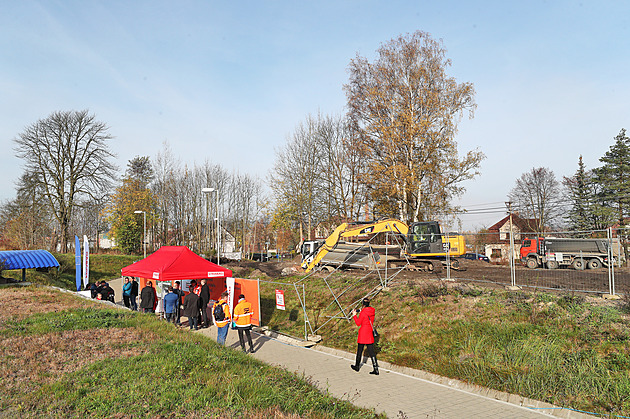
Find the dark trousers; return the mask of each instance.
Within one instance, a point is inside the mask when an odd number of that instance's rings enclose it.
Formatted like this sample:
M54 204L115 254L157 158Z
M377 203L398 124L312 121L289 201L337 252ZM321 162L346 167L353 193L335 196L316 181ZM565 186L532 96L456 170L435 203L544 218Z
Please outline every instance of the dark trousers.
M181 310L179 300L176 309L176 323L177 325L181 325Z
M193 316L189 317L189 325L190 329L198 330L198 316Z
M376 358L375 352L374 349L374 344L361 344L359 343L357 347L356 362L356 367L360 366L361 361L365 345L366 347L367 345L367 350L370 357L375 360Z
M207 304L203 304L201 309L202 317L202 321L204 326L207 327L209 326L208 321L207 308Z
M249 345L250 350L253 350L253 346L250 329L251 329L251 326L244 327L242 328L237 326L238 333L239 337L239 341L242 349L245 350L244 333L247 337L247 338Z
M137 311L138 308L137 303L137 296L132 295L130 299L131 306L132 310Z
M131 307L130 296L128 296L123 294L123 298L124 306L128 308L130 308Z

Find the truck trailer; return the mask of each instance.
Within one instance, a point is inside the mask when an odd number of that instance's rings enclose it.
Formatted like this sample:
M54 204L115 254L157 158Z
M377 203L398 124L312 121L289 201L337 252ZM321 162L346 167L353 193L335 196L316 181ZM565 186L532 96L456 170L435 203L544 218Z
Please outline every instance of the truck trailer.
M611 249L609 249L609 239L601 239L561 238L549 237L525 238L521 244L520 254L521 260L528 268L533 269L540 267L544 267L548 269L556 269L560 267L570 267L576 270L593 269L607 267L618 259L621 252L621 248L617 239L613 239Z

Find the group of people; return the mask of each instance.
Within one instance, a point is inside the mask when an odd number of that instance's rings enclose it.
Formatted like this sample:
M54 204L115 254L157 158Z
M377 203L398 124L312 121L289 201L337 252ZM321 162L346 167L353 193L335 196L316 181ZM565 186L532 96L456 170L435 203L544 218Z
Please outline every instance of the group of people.
M181 317L187 317L190 330L197 330L209 327L214 323L217 327L217 342L224 346L230 326L238 331L240 345L243 351L246 352L246 339L250 353L255 352L251 335L252 324L251 318L254 313L251 303L246 300L243 294L239 296L238 302L234 309L233 315L231 315L228 300L230 295L224 290L219 299L210 306L210 290L206 279L202 279L198 284L196 280L192 280L189 286L189 293L185 295L181 288L179 281L168 287L168 292L163 298L163 307L166 320L177 325L181 325ZM140 291L140 308L145 313L154 312L157 305L157 295L151 281L147 281L146 286ZM207 312L210 307L210 314Z
M185 295L178 280L168 288L168 293L163 297L164 311L166 320L177 325L181 325L181 317L187 317L190 330L197 330L201 327L209 327L211 318L217 329L217 342L224 346L230 326L238 331L240 348L245 352L245 339L247 339L250 354L255 352L251 336L252 323L251 318L254 313L252 307L243 294L240 295L232 317L228 301L228 294L225 290L221 295L219 300L212 305L210 318L208 315L208 306L211 300L209 287L206 279L202 279L199 284L193 279L189 286L189 293ZM364 349L367 349L373 365L373 369L369 374L380 375L374 347L376 333L374 327L375 311L367 297L362 300L363 310L353 309L353 318L359 329L357 343L357 350L355 364L350 366L354 371L359 372ZM155 312L158 300L156 291L150 280L140 292L140 310L145 313L151 313ZM123 288L123 300L126 307L137 310L138 283L135 278L125 277ZM106 281L98 281L90 286L92 298L114 302L114 291Z
M91 293L91 296L93 299L109 301L113 303L115 302L115 292L109 285L106 281L97 281L94 283L89 285L89 289Z

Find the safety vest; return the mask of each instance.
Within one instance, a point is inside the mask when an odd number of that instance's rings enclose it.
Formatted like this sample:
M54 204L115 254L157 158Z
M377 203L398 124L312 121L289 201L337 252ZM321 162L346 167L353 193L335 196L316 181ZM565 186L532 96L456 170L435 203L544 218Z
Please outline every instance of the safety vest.
M223 309L225 316L225 320L221 321L216 321L216 319L215 318L215 323L217 327L223 327L227 325L230 321L230 317L228 304L227 304L226 300L220 299L219 301L214 303L212 310L213 315L214 317L214 311L217 305L219 305L223 304Z
M251 317L254 313L253 312L251 303L250 303L245 300L241 300L236 306L234 310L234 316L235 322L237 327L245 327L251 325Z

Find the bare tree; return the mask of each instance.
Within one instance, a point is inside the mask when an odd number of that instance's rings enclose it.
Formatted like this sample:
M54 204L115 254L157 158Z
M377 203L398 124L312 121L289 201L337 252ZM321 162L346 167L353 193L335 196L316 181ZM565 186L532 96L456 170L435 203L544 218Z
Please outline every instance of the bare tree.
M301 241L304 237L304 228L309 239L314 225L326 213L325 202L325 191L323 187L322 175L326 172L327 168L324 164L324 150L316 144L317 126L316 119L309 114L305 122L299 123L292 135L281 149L277 150L274 167L270 174L270 184L276 199L276 206L286 208L285 214L299 225Z
M321 177L324 183L325 196L327 200L327 212L336 226L341 221L355 220L359 219L362 208L367 202L366 187L362 180L366 174L367 167L364 163L357 147L357 137L351 129L347 120L341 117L323 116L319 115L317 121L317 136L312 147L319 147L324 151L321 169Z
M531 169L530 171L522 174L520 178L516 180L516 184L508 196L518 210L521 216L535 219L536 224L538 231L544 232L546 228L551 226L558 221L563 208L562 203L561 184L557 181L554 172L547 168L540 167Z
M408 222L435 218L437 214L453 212L450 199L463 193L462 181L476 177L483 153L471 150L463 158L459 158L455 136L460 118L466 112L472 117L475 106L473 84L459 83L445 72L451 63L441 42L435 41L425 32L418 32L389 41L379 49L377 58L372 62L358 55L350 64L350 81L345 87L351 121L360 137L363 161L370 167L366 179L381 212Z
M96 120L96 117L84 111L76 111L56 112L26 128L15 140L17 156L25 160L25 169L36 176L42 188L42 194L60 226L61 240L61 248L64 253L68 250L69 236L69 228L75 207L80 198L87 197L97 200L102 199L111 186L116 168L110 160L115 156L108 148L108 141L112 138L105 124Z
M42 189L36 175L26 172L20 178L17 183L17 197L13 200L4 203L0 209L0 225L3 244L9 248L26 249L33 249L47 247L49 243L45 243L46 238L52 236L51 225L51 215L42 194Z

